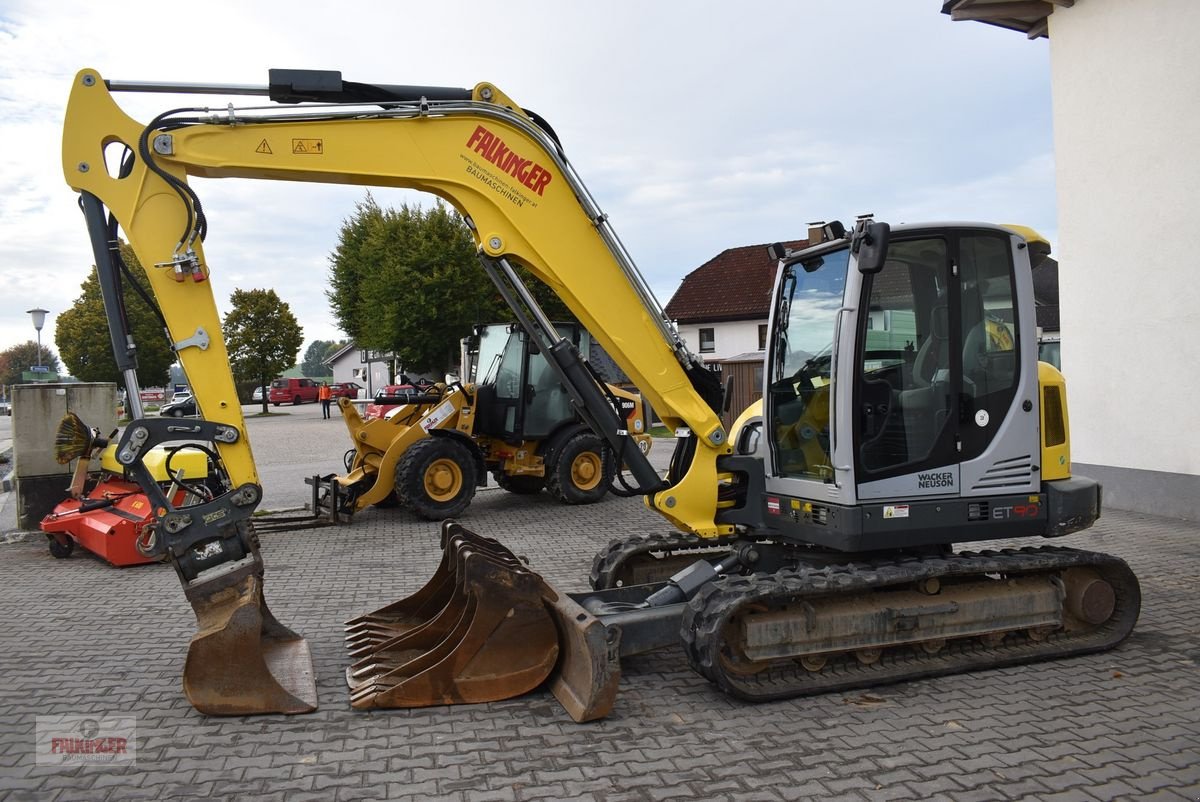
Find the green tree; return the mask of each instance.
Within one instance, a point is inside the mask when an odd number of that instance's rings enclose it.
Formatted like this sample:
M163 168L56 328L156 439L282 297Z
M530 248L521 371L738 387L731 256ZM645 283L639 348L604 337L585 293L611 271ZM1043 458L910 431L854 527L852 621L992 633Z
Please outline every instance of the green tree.
M82 294L56 320L55 340L64 362L71 374L82 381L111 381L123 386L123 378L116 365L96 268L93 266L88 278L81 284ZM163 326L158 316L133 289L125 276L122 295L131 333L137 346L138 378L146 386L161 386L169 382L169 368L177 359L165 335ZM120 243L121 256L134 278L144 288L149 287L145 272L128 244Z
M480 267L471 231L454 212L440 203L428 209L404 204L398 209L381 209L369 193L341 228L338 245L330 259L330 289L326 292L339 325L361 348L394 352L406 371L442 373L458 362L459 342L475 323L513 321L512 314ZM560 319L572 319L566 308L552 293L521 268L517 268L550 316Z
M300 366L304 376L317 377L330 375L330 368L323 363L332 354L344 347L345 343L340 341L318 340L313 341L305 351L305 354Z
M7 385L26 383L22 375L24 371L29 371L31 367L38 364L38 344L36 340L30 340L0 352L0 385ZM41 364L49 368L50 372L57 373L60 369L59 359L52 349L43 344L41 348Z
M231 296L231 308L223 322L223 330L232 371L237 382L250 383L250 387L267 385L271 380L295 364L303 339L302 328L286 303L272 289L238 290L234 291ZM264 413L268 410L267 394L263 394L262 409Z

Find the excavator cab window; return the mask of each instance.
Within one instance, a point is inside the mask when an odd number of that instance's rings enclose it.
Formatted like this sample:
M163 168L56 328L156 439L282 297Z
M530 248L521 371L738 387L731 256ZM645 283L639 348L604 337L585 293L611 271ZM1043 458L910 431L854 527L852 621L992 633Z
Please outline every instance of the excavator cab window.
M971 459L981 454L991 441L996 429L990 422L1002 420L1012 400L1019 377L1017 310L1009 238L994 234L962 236L959 243L961 293L961 333L963 369L960 418L963 444L962 459Z
M859 346L856 367L859 465L864 475L953 458L952 335L950 321L949 263L947 242L939 237L891 243L889 258L880 272L870 276L863 287L865 314L860 317Z
M830 392L832 380L832 347L839 311L842 307L850 253L845 247L786 266L775 316L779 322L772 352L772 368L768 404L776 475L824 481L833 480L830 455Z

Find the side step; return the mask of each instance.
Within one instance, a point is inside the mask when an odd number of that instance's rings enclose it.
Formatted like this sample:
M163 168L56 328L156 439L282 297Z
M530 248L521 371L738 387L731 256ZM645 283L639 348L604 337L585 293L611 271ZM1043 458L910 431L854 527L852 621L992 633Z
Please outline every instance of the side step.
M619 682L618 630L608 628L563 593L559 593L498 541L477 535L451 520L442 523L442 561L426 585L414 594L346 623L346 641L353 661L346 674L354 708L401 708L496 701L525 694L551 678L550 689L577 722L601 718L610 713Z

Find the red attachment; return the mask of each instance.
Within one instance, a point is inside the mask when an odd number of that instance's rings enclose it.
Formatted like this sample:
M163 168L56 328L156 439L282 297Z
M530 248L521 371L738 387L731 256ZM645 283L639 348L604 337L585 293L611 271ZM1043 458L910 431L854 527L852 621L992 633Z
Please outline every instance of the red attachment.
M108 478L99 483L83 500L67 499L56 506L54 511L45 517L40 524L42 531L51 535L68 535L80 545L117 567L157 562L156 558L148 558L138 552L135 544L145 528L154 519L152 505L136 484L116 478ZM110 498L111 505L87 509Z

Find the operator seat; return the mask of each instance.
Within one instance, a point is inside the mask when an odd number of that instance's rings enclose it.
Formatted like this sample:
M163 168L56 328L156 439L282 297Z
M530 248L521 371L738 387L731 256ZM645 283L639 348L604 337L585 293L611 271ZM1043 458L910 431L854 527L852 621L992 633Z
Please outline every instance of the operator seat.
M913 384L917 387L928 387L933 383L939 370L949 370L949 331L948 308L944 300L940 300L931 310L927 337L918 350L913 366Z

